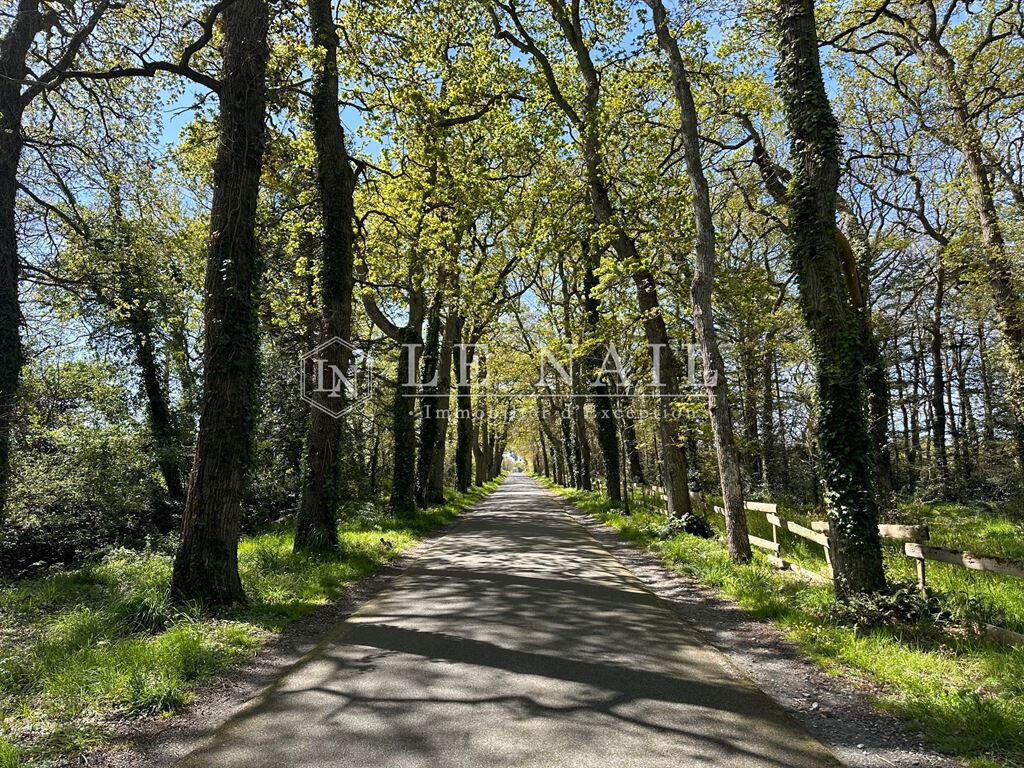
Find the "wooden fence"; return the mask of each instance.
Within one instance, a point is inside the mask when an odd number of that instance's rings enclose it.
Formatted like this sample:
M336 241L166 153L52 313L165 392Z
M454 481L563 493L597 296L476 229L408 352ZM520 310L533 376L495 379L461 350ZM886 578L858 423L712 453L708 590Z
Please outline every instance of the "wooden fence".
M767 552L767 558L772 565L802 578L822 583L830 583L832 574L830 543L828 538L829 524L825 521L814 521L808 526L780 517L776 503L745 501L744 508L749 512L761 513L772 529L772 540L749 534L750 544ZM943 548L929 545L930 533L927 525L882 524L877 527L882 538L904 542L904 554L915 561L918 587L923 591L927 588L927 562L931 561L954 565L968 569L1024 579L1024 561ZM827 568L828 575L806 568L785 558L779 533L784 530L822 547ZM658 487L630 486L634 496L639 495L642 500L651 499L657 508L667 507L664 490ZM993 638L1012 645L1024 646L1024 635L992 625L987 625L987 632ZM691 501L695 507L712 510L723 517L726 511L719 506L708 504L702 495L690 491Z

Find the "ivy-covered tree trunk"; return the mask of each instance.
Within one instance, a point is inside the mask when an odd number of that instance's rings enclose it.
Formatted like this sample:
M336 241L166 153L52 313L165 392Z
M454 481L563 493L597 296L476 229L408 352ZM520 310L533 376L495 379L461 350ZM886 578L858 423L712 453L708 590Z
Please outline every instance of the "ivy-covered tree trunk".
M408 517L416 514L416 384L408 381L410 370L415 370L416 363L414 349L420 340L420 331L418 327L406 327L396 367L396 387L392 407L392 425L393 445L392 482L388 508L392 514L399 517Z
M848 254L849 269L857 279L859 288L854 294L859 298L858 317L861 324L865 366L865 383L867 390L867 409L869 420L869 430L874 450L874 459L880 516L895 511L895 484L890 437L889 422L892 409L889 379L881 343L872 314L868 276L872 261L872 251L866 232L852 214L845 213L847 235L837 228L837 238L840 249Z
M710 196L700 153L697 113L684 63L675 39L668 27L667 13L661 0L647 0L652 9L657 38L668 60L681 122L681 141L691 188L696 241L694 270L690 289L696 336L702 351L708 406L715 446L726 521L726 537L732 560L746 563L752 556L742 495L739 455L735 445L724 360L720 352L712 305L712 291L716 258L715 235Z
M470 375L470 368L473 358L473 348L469 346L453 347L452 363L456 380L456 418L457 438L455 463L456 473L456 489L461 493L467 493L472 483L473 455L473 408ZM465 318L460 315L457 321L456 337L464 344L464 336Z
M584 384L589 387L594 408L598 442L604 464L608 496L611 502L621 502L621 471L617 421L609 384L599 374L603 363L602 347L595 345L587 356L588 369ZM600 319L600 300L593 294L598 282L596 271L600 261L600 254L584 242L584 260L585 266L583 289L587 327L591 334L596 330Z
M790 231L793 269L797 277L802 312L809 331L816 370L818 441L828 518L836 594L841 598L857 593L870 593L886 587L878 529L878 504L874 479L873 453L865 409L863 337L852 302L836 240L836 195L839 177L839 130L825 90L818 53L813 0L779 0L780 57L777 75L791 142L793 178L790 184Z
M175 503L184 502L185 494L181 468L181 444L163 382L153 342L152 318L146 308L136 303L129 309L128 320L144 391L157 466L166 484L168 498ZM175 521L170 514L157 521L161 529L168 532L174 528Z
M9 480L11 433L23 356L20 334L19 271L15 206L18 187L18 170L24 141L22 123L25 104L21 93L28 52L41 24L38 0L20 0L12 25L0 41L0 525L4 523L6 494Z
M224 46L220 93L219 137L213 172L213 193L205 284L203 401L183 523L182 540L175 557L170 592L176 603L199 602L213 607L245 600L236 560L241 506L249 475L256 418L259 357L258 293L263 265L255 237L255 223L265 139L268 8L266 0L237 0L225 8L222 18Z
M351 337L354 251L354 194L356 182L339 113L338 90L338 39L330 0L308 0L313 47L318 54L314 65L310 117L316 155L317 190L321 209L321 262L320 267L321 341L338 338L348 342ZM294 551L333 553L339 550L336 516L338 507L344 495L343 456L344 420L315 408L311 412L306 442L302 492L296 524ZM350 352L346 346L336 343L323 352L328 365L345 372L350 362Z
M439 356L439 366L434 409L437 423L437 432L434 442L430 463L424 500L426 504L439 504L444 502L444 486L445 460L447 437L450 420L451 396L451 380L452 368L447 362L451 360L457 328L457 315L453 306L449 311L445 321Z
M416 492L417 504L424 507L427 503L427 496L430 479L431 466L435 455L435 447L438 440L440 423L437 410L440 404L438 382L434 383L435 377L440 378L440 370L440 361L442 357L441 343L442 309L444 290L440 287L435 296L428 314L426 339L422 362L422 395L420 405L420 428L416 475L417 481ZM443 278L438 282L444 284Z

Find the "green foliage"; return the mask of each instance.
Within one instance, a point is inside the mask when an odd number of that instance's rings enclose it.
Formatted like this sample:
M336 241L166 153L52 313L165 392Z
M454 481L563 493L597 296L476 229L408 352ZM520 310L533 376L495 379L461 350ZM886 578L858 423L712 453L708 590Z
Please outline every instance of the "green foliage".
M927 623L938 625L951 622L952 613L943 608L941 600L935 594L923 595L914 583L891 583L887 590L867 595L852 595L829 606L825 617L833 623L863 628L909 625L923 625Z
M653 529L653 533L659 538L670 539L680 534L685 533L705 539L710 539L715 535L712 527L706 520L695 514L687 514L668 517Z
M0 532L0 575L14 575L54 563L73 564L120 545L144 546L155 537L154 516L158 513L159 487L147 431L134 417L130 390L123 372L108 364L82 361L40 362L26 370L23 382L14 458L14 482L8 506L9 521Z
M19 751L15 746L8 741L0 737L0 768L21 768L22 764Z

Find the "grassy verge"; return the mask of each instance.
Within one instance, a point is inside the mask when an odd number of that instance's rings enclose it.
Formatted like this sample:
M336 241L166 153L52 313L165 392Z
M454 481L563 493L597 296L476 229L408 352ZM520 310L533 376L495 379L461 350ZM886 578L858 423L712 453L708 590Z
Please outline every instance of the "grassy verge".
M940 632L930 623L869 629L847 626L830 619L829 608L833 601L832 588L805 583L777 573L759 554L750 565L733 565L721 542L670 532L663 513L636 506L628 517L601 495L550 486L578 507L617 531L623 538L657 553L668 567L691 576L738 602L756 617L776 622L789 639L830 672L843 673L880 685L877 703L923 733L939 750L968 759L971 768L1021 768L1024 764L1024 649L1010 649L971 634ZM1024 604L1024 586L1017 582L982 590L989 604L979 606L969 600L957 608L984 612L994 607L1007 613ZM947 574L937 569L932 582L940 591L940 599L955 603L966 599L947 590L962 574ZM785 557L813 564L816 553L793 542ZM959 546L969 543L966 537L946 540L936 535L936 541ZM894 552L886 554L889 567L902 566ZM898 568L891 576L905 576Z
M46 765L60 758L66 760L109 741L111 717L172 712L189 702L201 682L254 653L273 634L342 593L348 584L367 576L431 530L448 521L493 491L500 479L462 495L451 494L447 503L423 511L415 519L397 520L375 512L339 524L343 553L339 559L327 560L292 554L292 530L285 526L240 541L239 566L250 604L216 619L176 609L165 600L172 559L166 554L117 552L100 563L30 581L0 586L0 768Z

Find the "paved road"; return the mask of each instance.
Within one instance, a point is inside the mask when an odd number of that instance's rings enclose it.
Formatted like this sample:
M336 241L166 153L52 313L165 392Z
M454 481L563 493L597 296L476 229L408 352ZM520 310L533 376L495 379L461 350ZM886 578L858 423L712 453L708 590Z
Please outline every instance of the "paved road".
M648 591L590 535L562 512L562 502L527 476L513 476L382 593L359 610L302 663L218 730L209 742L181 762L189 768L407 768L422 766L445 768L641 768L825 768L838 765L832 756Z

